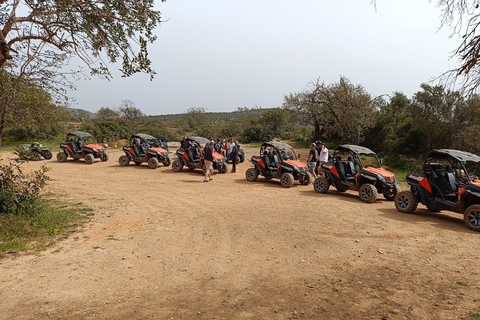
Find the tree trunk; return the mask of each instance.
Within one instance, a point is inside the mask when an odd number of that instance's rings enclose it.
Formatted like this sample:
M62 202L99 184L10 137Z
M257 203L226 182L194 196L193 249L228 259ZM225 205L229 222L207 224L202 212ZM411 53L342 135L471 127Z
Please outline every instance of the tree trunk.
M1 111L0 118L0 148L1 150L4 135L5 131L6 117L6 111L7 107L4 105Z

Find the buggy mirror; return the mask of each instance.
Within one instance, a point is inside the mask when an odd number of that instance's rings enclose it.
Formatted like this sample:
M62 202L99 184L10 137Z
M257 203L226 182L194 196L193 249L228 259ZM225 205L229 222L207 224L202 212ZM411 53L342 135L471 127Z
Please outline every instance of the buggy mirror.
M425 174L429 175L431 172L431 167L427 164L425 164L423 168Z
M299 158L300 160L301 155L302 154L298 153L297 158Z

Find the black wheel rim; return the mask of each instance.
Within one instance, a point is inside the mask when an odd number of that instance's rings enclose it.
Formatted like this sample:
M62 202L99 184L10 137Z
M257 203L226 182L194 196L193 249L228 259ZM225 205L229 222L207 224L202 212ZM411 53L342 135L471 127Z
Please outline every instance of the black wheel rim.
M410 201L410 200L407 196L403 195L400 195L398 199L398 207L402 209L404 209L408 208Z
M324 186L324 184L322 180L317 180L315 183L315 188L318 190L323 190Z
M289 181L289 180L288 176L284 176L282 179L282 184L284 185L288 185Z
M365 199L369 199L371 196L371 190L368 188L366 187L362 189L362 198Z
M253 173L250 169L247 173L247 176L248 180L253 180Z
M470 211L469 212L467 216L467 220L470 225L474 227L479 227L480 225L480 210L474 209Z

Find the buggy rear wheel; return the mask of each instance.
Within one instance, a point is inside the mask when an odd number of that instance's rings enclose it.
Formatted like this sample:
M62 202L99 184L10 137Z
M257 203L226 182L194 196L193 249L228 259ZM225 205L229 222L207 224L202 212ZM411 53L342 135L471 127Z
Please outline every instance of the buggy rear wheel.
M86 154L85 157L85 163L87 164L91 164L93 163L95 158L94 158L93 154Z
M109 156L108 153L105 152L105 153L100 156L101 161L104 162L108 161L109 160Z
M318 193L327 193L329 189L330 185L330 183L326 178L322 176L319 176L315 179L314 184L314 190Z
M183 171L183 163L179 160L177 159L172 162L172 170L175 172L179 172Z
M480 232L480 205L471 205L465 210L464 215L464 221L467 227L468 228L475 231Z
M159 162L157 158L153 158L153 157L148 160L148 167L152 169L156 169L158 166Z
M393 186L395 187L390 188L383 193L384 198L387 200L391 201L395 199L396 195L400 192L401 192L401 188L397 185Z
M122 166L128 166L130 161L130 158L128 156L124 155L119 158L119 164Z
M51 151L46 151L43 155L43 156L46 160L50 160L52 157L53 156Z
M254 168L248 168L245 174L247 180L251 182L255 182L258 178L258 171Z
M413 193L409 191L400 191L395 198L395 204L397 211L404 213L411 213L415 211L418 205L418 201L414 193Z
M280 178L280 182L283 187L288 188L292 187L294 183L294 179L293 174L285 172L287 173L283 173Z
M375 202L378 194L377 189L374 185L370 184L366 184L362 185L359 190L359 197L360 197L362 201L366 202L371 203Z
M57 152L57 161L62 162L66 162L68 158L68 157L67 153L63 152L59 152L58 154Z

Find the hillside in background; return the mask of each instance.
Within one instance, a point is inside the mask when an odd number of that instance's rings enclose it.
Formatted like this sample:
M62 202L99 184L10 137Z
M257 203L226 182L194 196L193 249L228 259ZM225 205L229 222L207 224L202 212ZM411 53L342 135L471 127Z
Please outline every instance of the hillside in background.
M270 109L257 108L253 109L245 109L229 112L205 112L204 115L208 122L223 121L232 121L246 117L260 117L263 113ZM170 125L179 121L185 116L185 112L181 114L174 114L160 115L148 116L149 119L161 121L167 125Z

